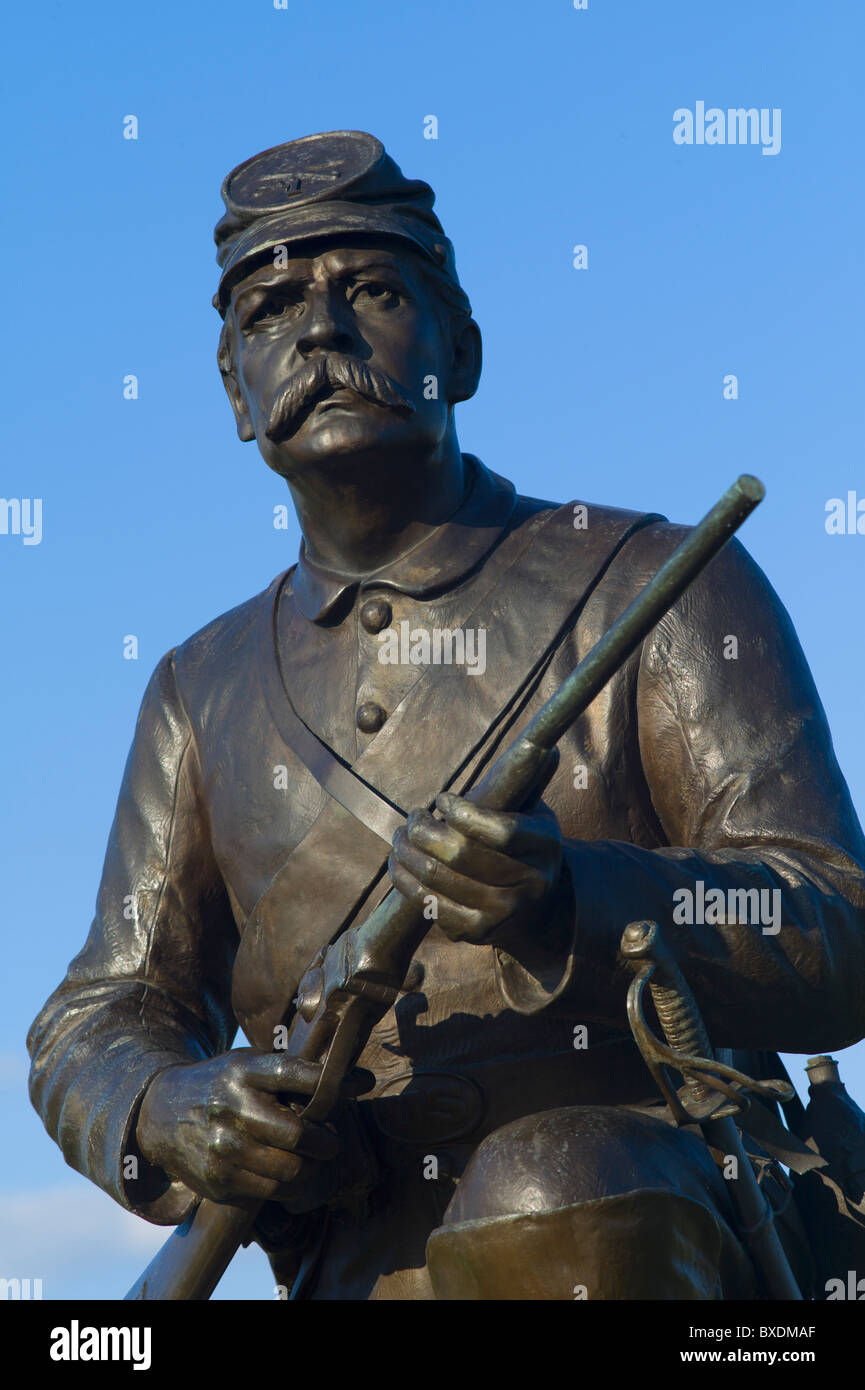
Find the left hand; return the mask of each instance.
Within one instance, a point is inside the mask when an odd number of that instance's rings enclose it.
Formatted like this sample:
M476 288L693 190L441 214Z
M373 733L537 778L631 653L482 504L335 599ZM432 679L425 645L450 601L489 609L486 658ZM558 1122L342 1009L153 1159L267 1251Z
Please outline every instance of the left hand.
M545 908L551 904L560 879L562 859L562 835L554 813L542 803L528 812L496 812L482 808L455 794L443 793L435 800L443 822L424 810L414 810L395 836L389 862L391 880L402 895L422 907L430 894L436 899L436 921L452 940L507 946L527 928L542 927Z

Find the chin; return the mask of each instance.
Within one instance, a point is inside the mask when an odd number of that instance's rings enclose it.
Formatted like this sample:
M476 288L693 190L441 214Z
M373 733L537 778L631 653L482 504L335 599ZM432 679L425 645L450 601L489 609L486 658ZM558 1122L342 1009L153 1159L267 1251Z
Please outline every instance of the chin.
M406 429L405 423L397 420L373 421L367 416L352 417L343 412L333 411L314 421L307 421L298 433L277 451L277 457L269 461L275 471L285 474L296 473L331 463L369 462L382 454L407 452L417 446L416 431Z

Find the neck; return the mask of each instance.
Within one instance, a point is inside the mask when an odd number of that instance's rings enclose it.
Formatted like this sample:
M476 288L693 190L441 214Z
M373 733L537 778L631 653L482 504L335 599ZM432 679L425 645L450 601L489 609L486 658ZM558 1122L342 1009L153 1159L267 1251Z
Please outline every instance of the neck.
M309 558L323 567L351 577L364 577L389 564L422 541L461 507L469 478L455 437L431 456L363 461L354 460L343 468L332 461L326 469L311 471L288 481Z

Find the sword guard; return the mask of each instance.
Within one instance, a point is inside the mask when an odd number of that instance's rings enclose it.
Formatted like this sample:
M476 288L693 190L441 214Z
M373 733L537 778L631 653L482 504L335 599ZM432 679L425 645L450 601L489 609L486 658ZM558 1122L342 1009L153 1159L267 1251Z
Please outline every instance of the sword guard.
M794 1090L785 1080L759 1081L714 1058L702 1018L692 994L656 923L643 921L629 924L624 931L619 951L634 975L627 996L628 1021L635 1041L677 1125L685 1126L744 1114L750 1106L750 1094L773 1100L789 1100ZM643 997L648 985L667 1041L662 1042L650 1028L645 1016ZM684 1078L684 1085L677 1090L667 1073L671 1067Z

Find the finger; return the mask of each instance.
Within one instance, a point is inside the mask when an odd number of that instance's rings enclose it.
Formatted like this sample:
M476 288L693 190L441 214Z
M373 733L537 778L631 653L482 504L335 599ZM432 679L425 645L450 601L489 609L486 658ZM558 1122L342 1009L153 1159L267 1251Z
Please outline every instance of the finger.
M284 1185L294 1184L298 1182L303 1174L310 1172L312 1167L309 1160L297 1155L287 1154L280 1150L261 1145L257 1145L243 1156L243 1168L244 1172Z
M338 1138L329 1130L311 1123L304 1122L302 1117L272 1098L261 1096L244 1109L240 1117L239 1129L243 1135L268 1146L286 1152L293 1152L317 1159L331 1159L339 1150Z
M243 1063L244 1081L252 1088L273 1093L292 1092L309 1096L315 1091L321 1072L321 1066L283 1052L252 1054Z
M490 811L451 793L441 793L436 800L436 805L450 826L491 849L516 857L530 859L534 854L546 854L550 839L551 821L556 826L555 817L539 810L531 815L515 812Z
M479 882L440 863L433 857L417 849L405 839L393 851L392 859L415 878L427 892L450 899L458 904L486 912L499 918L510 916L515 909L518 894L514 887L502 887ZM524 880L534 872L521 865ZM525 881L521 886L525 892Z
M332 1178L328 1181L327 1172L303 1159L295 1159L296 1168L287 1170L293 1174L284 1180L263 1176L249 1169L237 1169L232 1178L232 1188L236 1185L258 1201L274 1201L285 1202L291 1211L301 1202L300 1210L310 1210L323 1204L332 1188ZM292 1164L292 1159L286 1159L288 1164Z
M485 913L454 902L440 895L434 895L436 899L436 923L454 940L464 940L483 944L494 926ZM402 896L419 906L423 905L429 891L398 863L393 863L390 871L393 883Z
M250 1048L248 1059L243 1056L244 1049L237 1049L237 1056L243 1067L244 1081L256 1089L270 1091L275 1093L286 1092L308 1095L313 1094L321 1074L321 1066L285 1052L255 1053ZM351 1097L365 1093L375 1085L375 1076L365 1068L355 1068L344 1077L342 1085L343 1093Z
M520 881L526 869L521 861L491 849L467 837L445 822L436 819L427 812L411 812L401 836L417 849L432 856L455 871L492 886L510 886ZM395 842L395 848L399 854L400 845Z
M256 1203L279 1199L283 1194L283 1185L270 1178L266 1178L245 1169L235 1169L230 1176L230 1180L219 1184L218 1189L210 1188L211 1200L236 1205ZM217 1195L225 1192L229 1195ZM297 1165L302 1162L298 1158Z

